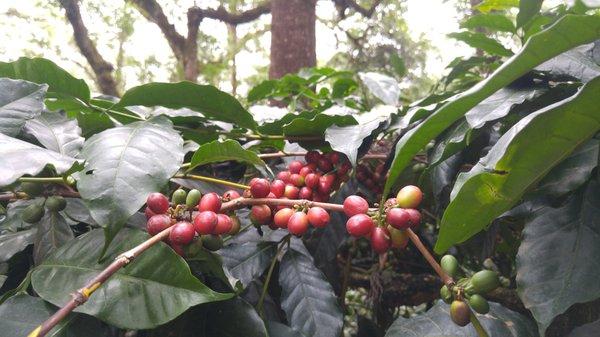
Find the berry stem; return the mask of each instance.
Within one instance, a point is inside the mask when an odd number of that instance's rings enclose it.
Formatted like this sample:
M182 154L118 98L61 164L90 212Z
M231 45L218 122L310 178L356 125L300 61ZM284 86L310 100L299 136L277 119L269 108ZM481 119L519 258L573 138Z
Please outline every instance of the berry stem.
M257 304L257 310L263 320L264 318L263 304L265 298L275 265L281 252L286 245L289 241L291 237L291 234L287 234L279 243L279 246L276 253L273 258L268 271L264 282L262 291Z
M470 320L477 333L478 337L489 337L489 335L481 324L476 315L470 308Z
M10 193L6 193L0 194L0 201L9 201L17 199L28 199L29 197L26 193L22 192L8 192Z
M65 183L64 179L61 177L22 177L17 179L20 182L41 183L39 184L46 183Z
M454 284L454 280L450 276L445 273L439 264L433 256L424 245L416 233L411 229L407 229L406 232L409 238L421 253L427 261L439 276L444 284L450 287Z
M208 182L223 185L232 187L242 189L244 190L249 188L249 186L247 185L237 183L225 180L210 177L198 175L184 174L179 174L181 175L176 175L172 178L189 179Z

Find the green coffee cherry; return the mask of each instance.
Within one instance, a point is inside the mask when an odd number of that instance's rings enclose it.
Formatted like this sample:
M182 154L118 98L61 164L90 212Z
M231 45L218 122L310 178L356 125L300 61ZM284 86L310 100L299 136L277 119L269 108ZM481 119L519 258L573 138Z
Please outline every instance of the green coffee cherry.
M186 204L186 198L187 194L185 190L181 189L178 189L173 192L171 200L174 205Z
M216 251L222 248L223 244L223 242L221 236L217 235L203 235L201 238L202 244L206 249L212 251Z
M26 193L29 197L33 198L39 196L43 193L44 188L43 184L28 182L23 182L21 185L21 191Z
M188 257L194 257L202 250L203 244L202 246L202 241L200 237L195 237L191 243L190 244L183 247L185 256Z
M449 276L453 277L453 278L457 276L459 269L459 265L457 260L454 256L450 255L444 255L442 258L440 263L442 268Z
M453 322L459 326L464 327L470 323L470 311L469 307L465 302L456 300L452 302L450 309L450 315Z
M200 191L196 189L193 189L188 192L187 197L185 203L187 208L192 209L198 205L202 195Z
M21 215L23 221L31 224L36 223L41 220L45 213L44 207L40 205L36 204L31 204L24 209Z
M440 296L443 301L448 304L451 304L453 298L451 290L445 285L440 288Z
M51 211L58 212L64 210L66 207L66 200L61 196L50 196L52 197L48 197L45 203L45 206Z
M493 271L487 270L483 270L474 274L471 279L471 283L476 293L480 294L484 294L493 290L500 286L500 281L497 273Z
M418 173L424 170L427 166L426 164L422 163L418 163L414 165L413 164L412 170L414 173Z
M482 296L477 294L473 294L468 300L469 304L474 311L480 314L486 314L489 312L490 308L488 301Z

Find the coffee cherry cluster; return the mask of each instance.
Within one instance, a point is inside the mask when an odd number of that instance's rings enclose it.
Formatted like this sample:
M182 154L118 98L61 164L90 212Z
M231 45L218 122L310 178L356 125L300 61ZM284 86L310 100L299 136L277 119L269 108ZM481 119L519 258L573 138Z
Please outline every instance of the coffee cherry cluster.
M21 215L22 220L27 223L33 224L38 222L42 219L45 214L45 208L52 212L58 212L63 211L66 207L67 203L65 199L61 196L49 196L41 202L35 202L28 206L24 209Z
M377 211L370 211L368 202L360 196L352 195L348 197L344 200L343 207L344 212L349 218L346 224L346 228L349 234L355 237L366 237L370 239L373 250L380 254L387 252L391 247L398 248L403 248L407 245L408 237L406 233L406 229L417 227L421 220L421 213L416 209L422 200L423 195L420 189L415 186L409 185L401 189L395 198L388 199L384 205L384 215Z
M365 186L375 194L375 198L378 199L381 197L387 176L385 173L385 167L384 163L380 163L374 166L368 163L362 163L356 166L356 176L357 180Z
M501 286L500 278L495 271L487 270L482 270L477 272L470 277L461 277L455 284L450 287L444 284L440 290L440 296L446 303L451 304L450 311L450 316L454 323L462 327L470 324L470 311L469 307L479 314L487 314L490 308L489 304L484 295ZM450 276L457 279L460 275L459 267L457 259L451 255L446 255L441 258L440 264L443 270Z
M236 216L221 213L222 200L228 200L241 197L237 191L228 191L222 197L213 192L202 195L200 191L193 189L188 192L182 189L178 189L173 193L170 204L168 197L160 193L151 193L147 199L145 212L147 219L147 230L150 235L155 235L172 226L167 242L177 253L183 256L193 256L202 247L212 251L222 248L222 240L221 236L225 234L234 235L240 230L240 223Z

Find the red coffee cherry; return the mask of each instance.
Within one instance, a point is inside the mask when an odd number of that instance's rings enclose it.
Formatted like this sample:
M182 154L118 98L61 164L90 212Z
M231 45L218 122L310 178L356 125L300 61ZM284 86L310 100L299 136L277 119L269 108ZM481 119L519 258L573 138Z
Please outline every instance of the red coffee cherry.
M316 172L317 168L318 168L316 163L309 163L305 165L305 166L309 168L314 172Z
M313 173L313 171L310 166L305 166L299 171L299 175L303 177L307 177L305 176L309 174L309 173Z
M278 179L271 182L270 187L270 192L277 198L283 197L285 189L285 185L286 185L284 181Z
M331 163L335 165L335 164L339 163L340 159L340 154L337 152L331 152L327 154L327 157Z
M149 207L146 207L144 211L145 215L147 219L150 219L152 216L157 215L157 214L152 211Z
M290 177L290 183L298 187L303 187L305 182L304 177L298 174L292 174Z
M351 195L346 198L343 203L343 209L345 214L349 217L358 214L366 214L369 208L368 202L363 198L359 196L355 195Z
M399 208L392 208L387 211L386 216L386 222L395 228L400 229L405 229L411 226L410 219L411 221L410 215L405 209Z
M353 165L348 162L344 162L344 163L340 165L337 171L338 174L343 175L344 175L349 172Z
M296 236L300 236L304 234L308 229L309 225L309 221L307 215L303 212L300 211L293 213L289 220L287 226L288 231Z
M290 218L294 213L294 212L295 211L290 208L282 208L275 213L273 221L276 227L281 228L287 228L288 223Z
M202 211L195 216L193 221L195 230L199 235L203 235L212 234L216 226L218 221L218 217L216 213L212 211Z
M151 210L153 212L156 214L163 214L167 212L169 208L169 199L164 195L160 193L156 192L149 194L146 201L147 205Z
M406 211L409 215L410 221L409 221L411 229L412 228L417 228L421 221L421 214L418 210L414 209L406 209Z
M302 168L304 166L302 162L298 161L292 161L288 166L290 173L295 174L293 173L298 174Z
M309 188L305 186L299 190L299 193L298 198L303 199L311 200L313 193L313 191Z
M186 245L192 242L195 235L195 230L193 225L189 222L185 221L182 221L175 224L171 230L169 237L170 242L175 245Z
M324 172L328 172L332 170L333 168L333 166L330 160L322 157L318 160L317 165L320 170Z
M411 185L407 185L401 189L398 193L396 197L398 205L403 208L414 208L418 207L421 202L423 197L423 193L418 187Z
M291 173L290 171L281 171L276 175L277 179L278 179L284 182L284 183L288 183Z
M298 187L294 186L295 185L287 184L284 191L284 197L290 199L297 199L299 195L299 191Z
M228 201L239 198L241 197L240 193L234 190L227 190L223 195L223 200L227 200Z
M199 204L198 209L200 212L205 211L211 211L216 213L220 212L222 202L220 198L216 193L212 192L211 193L205 194L201 199Z
M334 182L336 178L336 176L332 174L328 174L330 175L325 175L319 178L318 189L319 193L324 194L328 194L332 191L332 187Z
M308 188L314 189L318 185L319 181L319 177L317 174L313 173L310 173L306 175L304 180L305 184Z
M317 163L321 156L321 155L318 151L312 150L310 151L308 151L305 156L305 159L307 163Z
M320 207L312 207L307 211L308 220L314 227L319 228L325 227L329 222L330 220L330 216L328 212L324 209Z
M167 228L171 226L172 222L171 223L171 219L168 215L164 214L158 214L153 216L149 219L148 220L146 225L148 233L153 236L159 233Z
M374 226L374 222L370 217L365 214L356 214L348 219L346 224L346 228L349 234L355 237L361 237L369 234Z
M380 254L382 254L388 251L390 247L391 243L390 235L387 229L380 227L376 227L372 229L370 240L371 238L371 245L374 251Z
M218 214L217 217L218 219L216 227L214 229L212 234L217 235L229 233L232 229L233 227L233 223L231 219L228 215L224 214Z
M253 180L250 184L250 189L251 193L254 198L265 198L270 192L270 184L268 180L267 179L259 178L260 179Z
M272 212L269 206L265 205L255 205L251 208L250 217L251 221L255 224L262 225L266 225L270 223L271 222L271 218Z

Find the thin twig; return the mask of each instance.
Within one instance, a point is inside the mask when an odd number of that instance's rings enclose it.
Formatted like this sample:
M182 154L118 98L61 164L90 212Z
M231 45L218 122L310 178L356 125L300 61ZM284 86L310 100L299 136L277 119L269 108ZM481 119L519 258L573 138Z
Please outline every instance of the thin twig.
M411 229L407 229L406 232L409 238L421 253L427 261L439 276L444 284L450 287L454 284L454 280L450 276L445 273L439 264L433 256L424 245L416 233Z
M481 324L476 315L473 311L469 309L470 311L470 320L478 335L478 337L489 337L489 336L485 329Z
M266 295L272 274L277 261L280 254L283 249L290 238L291 234L287 234L280 242L280 246L278 248L276 253L273 258L267 273L261 294L257 303L257 311L262 318L264 318L263 306Z
M247 185L241 184L225 180L210 177L198 175L184 174L179 174L181 175L176 175L172 178L184 179L188 179L208 182L242 189L247 189L250 187Z

